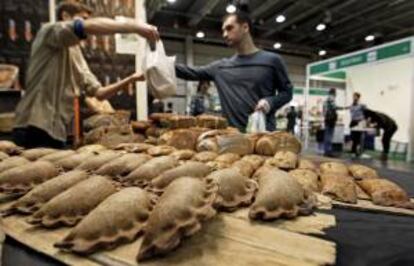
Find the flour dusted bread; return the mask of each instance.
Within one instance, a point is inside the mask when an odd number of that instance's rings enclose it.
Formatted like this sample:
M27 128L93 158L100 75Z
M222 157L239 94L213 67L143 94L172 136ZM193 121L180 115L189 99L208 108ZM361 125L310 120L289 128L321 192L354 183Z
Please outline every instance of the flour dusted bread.
M311 213L314 205L306 195L304 190L299 183L285 172L275 168L271 169L268 169L261 174L258 178L259 189L256 195L255 200L250 209L249 216L251 219L266 220L271 220L281 218L293 218L299 215L307 215Z
M155 178L164 172L177 166L178 164L178 160L171 156L162 156L151 159L142 165L120 180L124 185L129 186L133 186L146 187L151 181L151 180Z
M226 168L228 169L219 170L214 172L210 174L207 178L213 179L218 185L218 189L217 196L214 203L215 208L222 210L229 211L233 211L242 206L247 206L251 204L253 200L254 194L258 186L255 181L244 176L235 168Z
M175 180L167 187L165 191L159 199L154 209L151 213L144 229L144 235L142 243L138 253L137 260L139 261L159 255L167 253L178 246L183 238L191 236L200 230L203 222L216 215L213 206L217 191L217 185L212 179L201 179L189 177L182 177Z
M373 203L378 205L399 207L403 208L414 209L414 203L410 202L410 198L405 190L395 183L389 180L382 178L369 178L358 181L358 185L369 195Z
M59 151L59 150L51 148L35 148L31 149L25 150L19 155L31 161L34 161L42 157L55 152Z
M322 194L327 195L336 200L341 201L348 203L357 203L357 196L356 185L354 181L351 177L344 175L340 175L334 172L335 173L327 173L321 174Z
M109 196L117 191L116 187L108 178L100 176L93 176L80 182L53 198L45 204L28 219L29 223L46 227L73 226Z
M11 206L5 213L12 213L16 212L25 214L29 214L33 213L42 207L45 203L74 185L88 178L89 176L85 171L75 170L60 175L49 180L37 186L30 191L25 195L14 202Z
M141 234L155 203L154 197L140 188L134 187L122 189L122 190L109 196L93 210L78 224L69 233L63 240L55 244L56 247L77 253L84 254L89 254L102 249L111 249L123 243L131 242Z
M45 161L37 161L24 164L21 166L11 168L0 173L0 191L6 193L26 193L35 186L44 182L58 175L59 171L52 163Z
M153 192L158 194L162 193L167 186L173 181L178 178L185 176L200 178L207 176L211 172L211 168L205 164L200 162L194 162L190 161L182 164L174 168L168 170L162 173L158 176L156 178L152 179L149 185L149 189Z
M358 180L362 179L371 178L379 178L377 171L372 168L363 165L357 164L353 164L348 167L351 174L354 179Z
M123 154L116 158L104 164L97 169L95 173L99 175L104 175L114 177L127 175L152 158L150 155L145 154L127 153L128 154Z

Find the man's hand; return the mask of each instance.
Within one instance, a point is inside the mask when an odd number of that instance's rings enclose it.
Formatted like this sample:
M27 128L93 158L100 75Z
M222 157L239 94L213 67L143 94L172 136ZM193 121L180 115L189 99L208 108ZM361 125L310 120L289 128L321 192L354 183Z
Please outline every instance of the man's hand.
M139 81L144 81L145 79L144 75L141 73L139 72L137 72L129 76L129 79L131 83Z
M157 27L154 26L146 23L140 23L138 26L138 34L147 39L150 43L154 43L159 40L159 33Z
M270 105L267 100L263 99L261 99L258 103L255 108L255 111L262 111L264 113L268 113L270 110Z

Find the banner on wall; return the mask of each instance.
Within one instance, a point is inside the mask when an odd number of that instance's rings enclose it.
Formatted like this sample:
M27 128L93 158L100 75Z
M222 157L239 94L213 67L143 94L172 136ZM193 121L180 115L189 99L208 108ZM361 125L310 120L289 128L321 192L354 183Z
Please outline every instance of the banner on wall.
M115 49L117 54L132 54L134 55L138 53L140 45L139 44L139 36L136 34L116 34L115 37L115 44L116 48ZM128 18L121 16L116 16L115 19L119 21L124 21Z

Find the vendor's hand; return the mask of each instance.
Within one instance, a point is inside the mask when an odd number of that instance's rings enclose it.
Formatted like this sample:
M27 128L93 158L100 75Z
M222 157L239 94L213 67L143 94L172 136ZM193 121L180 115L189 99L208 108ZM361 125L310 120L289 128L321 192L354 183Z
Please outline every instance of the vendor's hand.
M270 110L270 105L267 100L263 99L261 99L258 103L255 108L255 111L262 111L264 113L268 113Z
M138 72L135 73L130 76L129 75L130 82L144 81L145 79L144 75L142 73Z
M140 23L138 26L138 34L147 39L150 43L154 43L160 39L159 34L157 27L154 26L146 23Z

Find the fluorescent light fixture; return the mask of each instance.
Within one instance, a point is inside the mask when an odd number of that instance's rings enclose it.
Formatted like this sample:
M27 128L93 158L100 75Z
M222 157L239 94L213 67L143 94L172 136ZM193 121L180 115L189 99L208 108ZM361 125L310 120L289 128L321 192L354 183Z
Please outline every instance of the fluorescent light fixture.
M168 3L175 3L177 1L175 0L167 0Z
M326 25L323 23L321 23L317 25L316 28L317 31L322 31L326 29Z
M199 38L204 38L205 37L205 33L203 31L199 31L196 33L196 37Z
M320 50L319 52L319 56L325 56L327 54L326 50Z
M374 40L375 38L375 36L373 35L369 35L365 37L365 41L369 42Z
M276 18L276 22L279 23L283 23L286 19L287 18L283 15L278 15Z
M226 12L232 14L230 13L235 13L237 9L235 5L233 4L229 4L228 6L227 4L226 11Z
M282 46L282 44L278 42L277 42L273 45L274 49L280 49Z

